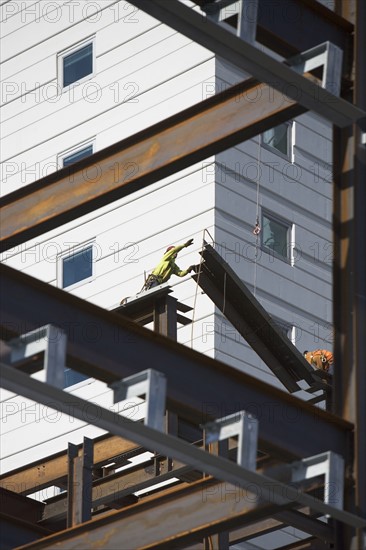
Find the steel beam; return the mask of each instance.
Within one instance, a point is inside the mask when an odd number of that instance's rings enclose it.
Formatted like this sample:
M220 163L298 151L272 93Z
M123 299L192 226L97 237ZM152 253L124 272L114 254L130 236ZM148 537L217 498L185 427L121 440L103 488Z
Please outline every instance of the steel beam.
M230 32L177 0L131 0L130 3L141 9L150 15L173 28L233 64L242 69L258 80L269 85L277 90L284 96L294 99L306 108L319 114L340 127L345 127L366 116L364 111L341 98L335 96L303 76L296 73L289 67L234 35Z
M144 370L147 364L165 374L167 381L167 408L197 425L242 410L246 410L256 416L260 422L259 447L265 451L269 449L287 458L306 457L330 450L344 457L353 426L325 411L315 408L307 403L211 358L135 324L121 317L4 265L0 265L0 289L1 315L0 328L9 336L15 336L51 322L63 329L68 335L67 364L90 376L109 383Z
M353 26L347 19L338 15L315 0L272 0L259 0L258 5L257 31L256 35L257 41L281 55L286 57L313 47L325 40L330 41L348 54L352 46ZM197 4L202 6L211 0L192 0ZM311 32L304 32L304 29L311 29Z
M84 437L83 442L83 451L82 456L78 456L78 446L69 442L68 449L68 460L69 464L67 502L67 526L72 527L91 519L92 502L93 454L93 442L91 439Z
M109 147L89 157L5 196L0 202L0 213L2 226L0 251L4 251L73 219L147 186L184 168L235 145L306 111L302 105L267 86L250 80L233 87Z
M191 467L182 465L182 463L175 462L173 468L168 472L155 475L153 471L153 467L154 459L116 474L109 475L94 482L92 490L92 504L93 508L103 505L114 507L113 503L117 502L134 493L151 487L156 484L172 480L172 478L183 476L193 471ZM46 524L65 519L66 509L65 503L67 496L63 493L57 497L50 499L46 502L41 524L47 526ZM167 459L158 462L161 466L167 468Z
M297 381L304 380L310 385L323 384L314 377L313 370L293 344L280 331L271 317L229 265L212 246L206 243L201 255L204 261L201 265L201 271L194 278L202 289L206 293L225 316L250 345L287 389L291 392L300 390ZM323 383L324 388L328 387Z
M68 469L67 450L48 457L18 469L6 473L0 476L0 488L8 489L13 492L25 495L41 490L48 486L57 484L64 481L68 473ZM142 448L134 443L116 436L109 435L94 441L94 468L98 468L107 462L125 454L128 458L143 452ZM82 446L78 445L78 455L81 456L82 452Z
M334 372L335 386L333 410L345 419L352 421L355 425L352 473L355 485L346 487L345 501L347 506L354 505L361 515L366 516L366 425L365 404L366 382L365 357L366 295L366 243L364 236L366 229L366 218L364 208L366 197L365 185L366 177L366 149L362 141L362 136L366 129L366 121L361 121L348 130L334 129L333 150L334 168L334 228L335 260L333 266L334 287L333 292L335 337L335 367ZM342 15L351 19L355 24L355 52L353 102L361 108L366 109L366 78L365 74L366 52L366 4L361 0L348 0L336 3ZM337 535L337 550L348 547L357 550L363 549L366 543L366 532L359 530L354 538L354 532L343 528Z
M95 425L113 434L132 439L149 450L157 452L165 456L173 457L182 462L217 479L234 485L237 490L252 493L254 485L261 496L257 498L256 504L264 502L274 504L277 512L281 507L308 506L314 510L356 528L366 528L366 519L329 505L298 490L297 485L287 485L276 479L247 469L219 456L215 456L173 436L168 435L102 407L95 405L97 412L91 421ZM81 420L85 420L85 412L91 404L87 401L69 393L39 381L3 363L0 363L0 372L3 387L8 390L24 396L36 402L46 404L54 409Z
M154 497L100 519L75 528L71 531L62 532L37 542L38 546L31 543L23 549L38 549L95 548L103 541L103 550L114 550L118 548L151 548L170 550L174 548L183 548L192 543L198 542L205 536L215 534L218 528L224 527L233 528L245 520L249 521L260 519L274 512L276 507L265 503L252 491L241 493L240 489L234 485L221 483L208 478L183 489L172 489L164 498Z

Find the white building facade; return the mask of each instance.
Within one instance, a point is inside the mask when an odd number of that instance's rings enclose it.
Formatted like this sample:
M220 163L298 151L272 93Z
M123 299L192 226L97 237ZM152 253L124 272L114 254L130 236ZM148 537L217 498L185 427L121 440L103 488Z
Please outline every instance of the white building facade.
M4 253L2 262L111 311L125 297L140 291L145 277L160 259L167 246L194 238L194 245L180 252L177 262L182 269L198 262L205 229L209 232L218 251L253 292L300 351L322 347L332 349L331 232L332 198L331 175L331 126L317 115L307 113L289 122L134 193ZM1 1L1 94L1 149L2 195L8 194L69 164L109 146L242 80L246 75L214 54L122 0ZM83 436L96 437L102 430L60 414L2 389L2 473L67 447L67 442L80 443ZM284 387L188 276L170 280L175 297L190 306L195 305L193 326L178 327L178 341L283 389ZM69 391L107 407L113 407L111 391L99 381L72 379ZM92 179L99 177L97 164L86 175ZM257 220L262 228L259 237L252 234ZM86 330L86 339L98 337L96 332ZM138 170L138 165L125 166L126 173Z

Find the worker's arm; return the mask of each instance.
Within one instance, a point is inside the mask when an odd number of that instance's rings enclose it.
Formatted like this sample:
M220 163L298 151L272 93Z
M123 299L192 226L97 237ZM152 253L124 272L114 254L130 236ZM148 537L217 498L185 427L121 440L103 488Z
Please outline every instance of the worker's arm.
M186 270L180 270L180 269L175 263L175 266L173 272L176 275L180 277L184 277L185 276L192 271L196 270L194 265L189 266Z
M169 261L170 259L184 248L189 246L193 244L193 239L190 239L181 245L179 245L171 249L167 252L164 255L163 260L165 261Z

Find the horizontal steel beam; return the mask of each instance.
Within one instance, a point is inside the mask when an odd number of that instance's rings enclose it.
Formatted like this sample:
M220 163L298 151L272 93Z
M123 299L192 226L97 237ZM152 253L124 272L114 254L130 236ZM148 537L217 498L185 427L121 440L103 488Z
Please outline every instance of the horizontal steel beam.
M110 534L122 531L125 536L127 532L124 526L127 518L128 530L133 526L131 533L142 537L142 530L153 541L157 541L157 533L153 526L164 533L164 539L168 532L168 523L163 530L163 518L170 522L172 537L181 536L183 524L183 509L195 523L196 534L200 529L205 532L207 522L211 523L207 532L215 532L218 520L223 529L232 527L235 522L243 520L239 516L254 514L249 519L268 516L287 508L291 508L298 505L305 506L355 528L366 528L366 520L351 513L334 507L298 490L296 484L289 486L275 479L245 468L233 462L202 450L180 439L153 429L142 423L131 420L98 405L98 411L91 422L109 432L134 441L146 448L176 459L223 482L219 495L215 495L210 504L208 488L206 492L207 501L202 507L202 487L210 487L210 483L215 484L215 480L206 480L192 484L199 487L200 506L178 504L176 498L170 506L180 506L179 525L171 520L175 515L171 508L158 515L160 519L154 520L154 515L160 507L152 505L153 518L147 514L145 504L123 513L122 525L117 524L117 515L113 514L109 521L113 523ZM85 419L85 409L90 406L89 402L69 393L32 378L10 366L0 363L0 371L3 387L40 403L46 404L54 409L79 419ZM98 540L104 540L103 533L108 518L102 518L102 530L97 533ZM50 547L55 542L50 538L47 542L41 543L38 548ZM97 520L87 525L90 534L98 524ZM121 546L109 539L107 549ZM141 530L141 525L146 522L147 529ZM222 501L229 505L229 509L225 510ZM78 528L74 528L72 537L76 535ZM222 489L226 487L223 500ZM241 507L237 504L239 494ZM126 539L131 544L131 540L128 535ZM203 518L199 511L207 515ZM228 483L233 486L228 490ZM66 533L66 540L70 536Z
M68 474L68 468L67 451L64 451L14 470L1 475L0 478L0 487L7 489L13 492L25 495L33 493L51 485L57 485L60 481L64 481ZM94 441L94 467L97 468L108 461L120 455L125 454L131 457L136 455L143 451L140 446L116 436L103 437L103 439ZM82 456L82 447L80 444L79 449L79 456Z
M330 93L302 75L296 73L289 67L263 52L258 48L239 38L229 31L185 5L178 0L129 0L132 4L223 58L229 62L246 71L253 77L277 90L282 94L297 101L306 108L317 113L339 127L346 127L366 116L364 111L341 98Z
M353 425L265 383L187 347L137 325L120 316L105 310L7 266L0 264L0 327L7 337L16 336L51 322L65 331L68 336L67 353L67 364L90 376L109 383L145 370L147 365L162 372L167 377L167 408L181 417L198 424L242 410L252 413L260 421L259 440L261 450L269 450L287 458L306 457L330 450L345 457Z
M253 490L241 493L240 488L230 484L216 481L209 478L195 483L187 487L168 491L162 499L158 496L150 498L133 506L75 528L70 531L64 531L37 542L37 547L33 542L23 548L42 550L40 549L97 548L103 540L103 550L114 550L118 548L152 548L168 550L182 548L199 541L205 536L214 534L222 527L234 528L245 520L250 521L258 520L275 512L275 505L262 502Z
M0 250L4 251L18 244L140 189L208 157L256 135L278 124L303 113L306 109L279 92L270 89L267 85L255 83L251 79L206 100L74 164L5 196L0 202L0 212L2 228Z
M142 490L147 489L155 484L162 483L175 478L179 478L193 471L190 466L185 466L175 461L173 469L155 476L153 469L153 459L147 464L138 465L129 469L116 474L109 475L94 482L92 489L92 506L93 508L103 505L114 507L113 502L120 501L125 497ZM46 526L50 522L58 521L66 518L66 506L67 494L62 492L59 496L54 498L47 502L44 511L41 524ZM165 466L162 461L161 465Z

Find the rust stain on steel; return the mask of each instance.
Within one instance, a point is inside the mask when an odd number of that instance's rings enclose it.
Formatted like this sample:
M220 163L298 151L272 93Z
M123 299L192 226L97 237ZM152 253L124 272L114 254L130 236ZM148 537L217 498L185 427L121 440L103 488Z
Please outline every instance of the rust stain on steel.
M101 537L101 538L95 541L90 540L90 547L90 548L95 549L104 549L107 545L112 537L117 534L117 529L112 527ZM87 538L91 538L89 535ZM89 542L89 541L85 541L85 542Z

